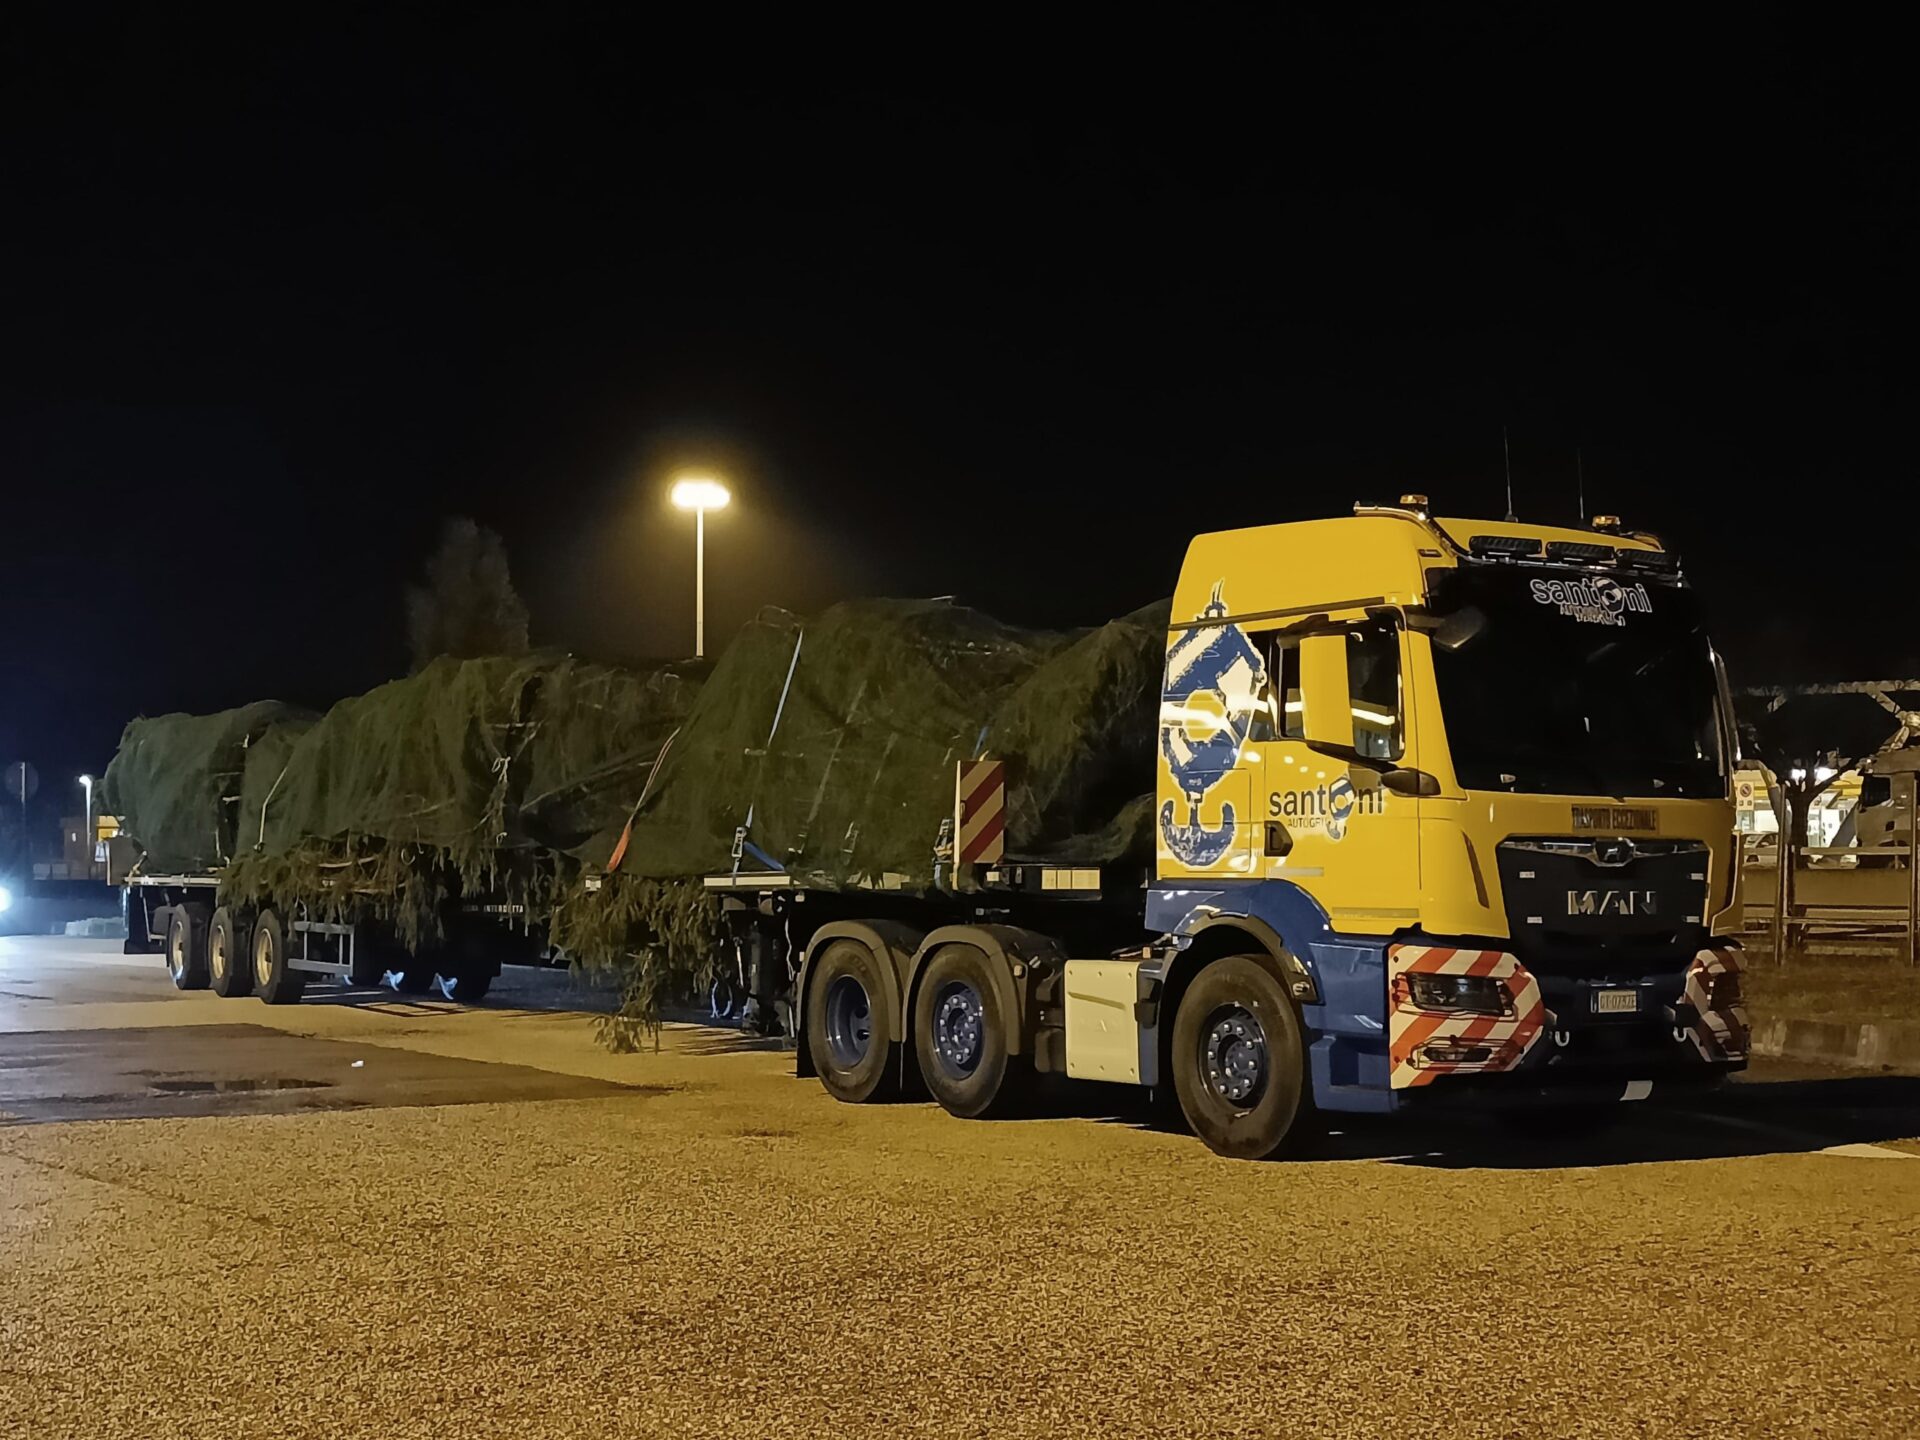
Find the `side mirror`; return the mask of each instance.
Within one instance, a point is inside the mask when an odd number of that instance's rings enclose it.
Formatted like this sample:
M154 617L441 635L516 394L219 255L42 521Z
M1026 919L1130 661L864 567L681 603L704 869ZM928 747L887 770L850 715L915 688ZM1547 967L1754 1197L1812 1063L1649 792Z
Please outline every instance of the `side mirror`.
M1438 779L1431 773L1413 768L1403 767L1389 770L1379 777L1380 787L1393 794L1410 797L1425 798L1437 797L1442 793Z
M1863 808L1890 804L1892 800L1892 789L1890 777L1883 775L1869 775L1862 778L1858 805Z
M1344 632L1303 635L1299 644L1300 679L1303 707L1303 738L1309 746L1333 754L1352 754L1354 739L1348 667L1348 641Z

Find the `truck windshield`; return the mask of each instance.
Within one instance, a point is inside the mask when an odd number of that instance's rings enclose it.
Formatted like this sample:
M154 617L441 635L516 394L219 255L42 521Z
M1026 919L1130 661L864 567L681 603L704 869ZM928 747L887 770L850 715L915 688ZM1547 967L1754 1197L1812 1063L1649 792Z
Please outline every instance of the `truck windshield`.
M1456 776L1469 789L1639 797L1723 795L1726 791L1717 684L1711 649L1693 595L1682 588L1586 571L1523 570L1463 565L1429 617L1437 685Z

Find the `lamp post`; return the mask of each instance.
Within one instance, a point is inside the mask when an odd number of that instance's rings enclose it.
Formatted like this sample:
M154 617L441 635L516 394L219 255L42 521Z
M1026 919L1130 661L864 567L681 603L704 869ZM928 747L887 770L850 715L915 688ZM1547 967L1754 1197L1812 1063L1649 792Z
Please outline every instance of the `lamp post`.
M85 814L82 835L88 857L87 868L88 877L92 876L95 841L92 818L91 797L94 780L90 774L81 774L77 778L85 793Z
M675 505L684 510L692 510L696 516L696 643L695 658L704 658L704 518L707 511L724 508L730 502L730 493L723 483L708 477L689 476L678 479L672 487L671 498Z

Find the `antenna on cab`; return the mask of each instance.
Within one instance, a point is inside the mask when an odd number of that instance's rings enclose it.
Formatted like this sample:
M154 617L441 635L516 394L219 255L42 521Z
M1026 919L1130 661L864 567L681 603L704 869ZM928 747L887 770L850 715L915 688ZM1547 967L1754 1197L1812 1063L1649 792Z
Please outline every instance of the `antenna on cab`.
M1517 523L1517 516L1514 510L1512 481L1510 444L1507 425L1503 424L1502 431L1506 486L1506 497L1507 501L1505 520L1509 523Z

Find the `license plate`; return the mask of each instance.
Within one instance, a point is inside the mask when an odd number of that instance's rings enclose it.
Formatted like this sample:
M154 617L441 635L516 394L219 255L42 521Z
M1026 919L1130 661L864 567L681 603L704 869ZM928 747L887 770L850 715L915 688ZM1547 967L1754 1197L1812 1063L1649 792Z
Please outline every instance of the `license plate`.
M1637 991L1632 989L1606 989L1593 992L1593 1009L1595 1013L1637 1013L1639 996Z

